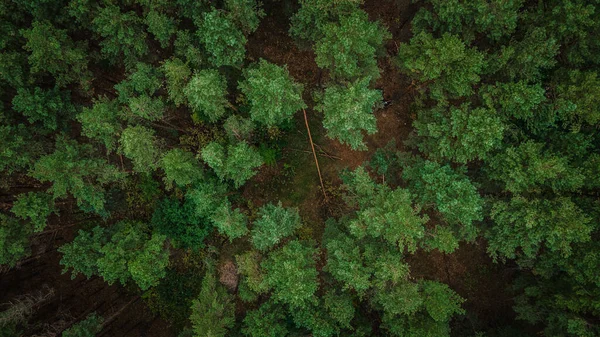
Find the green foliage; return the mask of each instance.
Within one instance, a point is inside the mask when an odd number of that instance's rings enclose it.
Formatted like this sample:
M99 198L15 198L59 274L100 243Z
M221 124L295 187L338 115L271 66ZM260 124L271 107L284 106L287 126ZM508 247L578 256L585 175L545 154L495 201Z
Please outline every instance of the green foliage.
M85 136L98 141L104 144L108 152L112 152L116 147L116 136L121 133L121 125L119 119L120 109L116 100L110 100L102 95L99 99L95 100L91 108L84 107L81 113L77 115L77 119L81 124L82 128L82 132Z
M145 22L148 28L148 32L152 33L156 39L160 44L162 48L168 47L172 37L175 33L177 29L175 20L165 14L154 10L150 10L147 14L145 18Z
M561 197L553 200L543 199L530 199L518 196L511 198L509 202L499 201L494 203L490 215L494 223L488 233L489 243L488 250L493 257L501 256L502 257L515 258L518 253L530 258L534 258L542 248L558 253L567 258L571 252L571 244L579 242L585 242L591 240L590 235L595 226L591 222L591 218L584 213L580 208L567 197Z
M320 39L325 33L325 28L328 23L334 22L344 16L356 11L359 5L362 4L363 0L338 0L334 1L326 0L300 0L301 6L297 13L291 18L291 23L290 34L294 37L314 42Z
M143 94L142 96L134 97L129 100L129 111L133 116L141 118L147 120L152 121L156 121L162 119L165 109L165 104L161 98L152 98Z
M213 271L209 270L203 279L201 289L197 299L192 302L192 313L190 317L195 337L223 337L228 335L228 329L232 328L235 322L235 314L234 316L235 306L233 300L224 287L218 283Z
M121 103L128 104L131 99L135 97L144 95L148 96L152 96L155 92L161 88L162 82L160 71L160 69L145 63L139 62L135 64L135 69L129 73L128 78L114 86L119 95L119 100Z
M103 55L112 63L120 59L124 60L126 65L130 66L148 53L148 47L146 41L147 35L143 26L143 21L135 12L131 11L123 13L119 7L111 4L99 10L92 22L92 30L103 38L100 43Z
M295 307L302 308L314 301L314 294L318 287L317 272L315 262L315 258L318 253L318 250L298 241L291 241L283 247L271 253L269 256L261 265L265 270L265 281L273 291L272 297L275 301Z
M451 33L461 35L464 41L470 41L474 40L477 34L482 33L492 40L498 40L513 33L517 26L518 13L525 0L508 1L496 0L489 1L481 0L472 1L458 0L445 1L443 0L430 0L433 6L433 12L421 8L413 20L413 31L416 32L426 31L430 28L437 32Z
M560 117L573 127L573 129L577 129L584 124L595 126L600 122L600 114L597 108L600 103L600 95L597 94L600 90L600 79L595 71L587 71L574 70L567 72L557 74L561 77L556 88L559 104L567 106L574 105L576 109L563 109L570 114Z
M258 309L251 310L247 313L244 319L244 326L242 331L246 336L255 337L276 337L287 336L289 332L286 320L285 310L274 303L269 301L261 305Z
M165 198L157 204L153 214L151 222L154 229L158 232L165 235L173 241L175 246L197 250L204 247L204 240L210 232L211 228L197 211L194 199L187 199L183 202L173 198Z
M280 202L276 205L270 203L260 208L257 215L258 217L253 223L253 227L251 233L251 238L253 246L259 250L264 251L276 245L284 238L293 234L295 230L301 226L301 220L297 208L284 208Z
M155 169L159 163L161 151L159 148L158 140L156 139L154 130L148 128L143 126L138 125L136 126L130 126L123 130L120 140L120 151L128 158L132 160L134 166L134 170L141 173L147 173Z
M262 158L256 149L244 142L240 142L234 145L229 145L226 152L223 146L215 142L210 142L202 151L202 158L214 171L221 180L229 179L233 181L235 187L239 189L245 182L256 174L255 169L259 167L263 164Z
M363 140L363 131L368 134L374 134L377 130L376 120L372 110L382 101L382 95L380 91L368 88L370 80L369 77L356 81L345 86L332 86L326 89L321 103L314 108L324 113L323 125L327 130L327 137L339 140L341 143L349 145L353 150L368 150Z
M249 251L236 256L236 262L240 276L241 274L240 288L247 287L249 291L254 294L260 294L268 292L268 285L265 281L265 276L264 272L261 268L260 261L261 263L261 256L259 252L255 251ZM242 300L246 300L243 297Z
M215 69L206 69L195 73L185 88L184 93L189 105L194 113L195 120L199 120L202 115L206 117L211 122L215 122L225 115L225 108L229 104L227 100L227 84L225 78Z
M42 192L27 192L19 195L13 205L11 210L18 218L26 220L29 219L34 228L34 232L39 232L43 231L47 224L47 219L50 214L56 212L53 201L53 196Z
M483 200L475 187L468 177L459 171L458 172L447 165L443 166L431 161L425 160L406 165L403 171L403 178L409 182L409 190L413 193L420 204L433 206L453 228L459 227L455 231L458 237L470 240L474 238L476 233L474 222L482 220L482 210Z
M188 82L191 77L192 72L188 65L178 58L173 58L164 62L162 66L162 71L164 72L166 80L166 86L169 98L176 106L186 103L185 89Z
M469 95L473 93L473 86L480 81L480 76L485 64L483 54L473 48L468 48L462 40L456 36L446 33L440 38L435 38L430 34L422 32L413 37L408 44L401 44L398 54L398 60L402 71L415 80L421 83L428 83L428 89L432 98L439 100L444 100L446 96L453 98Z
M223 127L227 133L230 137L239 140L246 140L250 139L255 128L254 124L251 119L242 117L238 115L231 115L224 121Z
M524 81L515 82L497 83L493 85L484 86L480 89L479 94L485 104L491 108L495 108L498 113L521 120L534 120L538 107L546 100L544 88L539 84L528 84Z
M261 4L255 0L225 0L225 7L228 12L230 19L242 30L245 35L247 35L255 31L258 27L261 18L266 15L260 6Z
M447 107L439 105L432 108L419 111L418 119L413 123L419 137L424 137L418 144L419 149L432 158L447 159L460 163L466 163L473 160L486 158L487 154L500 145L503 138L505 126L495 110L483 108L471 108L467 102L458 107L453 106Z
M64 272L73 267L72 279L80 272L89 278L94 274L103 277L110 285L119 280L123 285L132 279L143 291L158 284L159 280L165 275L165 270L169 261L169 253L164 243L166 237L159 234L148 234L146 225L138 222L120 222L109 229L97 226L90 232L79 231L79 235L71 242L60 247L59 251L64 254L61 263L65 268Z
M356 238L361 239L367 236L384 239L392 245L397 246L400 251L406 249L410 252L415 252L419 241L425 234L424 224L430 219L426 216L419 216L420 206L412 204L412 196L408 190L400 189L393 190L387 186L375 184L364 169L364 168L360 167L344 178L344 182L346 187L359 204L359 208L354 219L350 220L348 226L350 233Z
M30 123L40 122L46 128L55 131L58 127L58 118L69 118L74 112L74 108L70 101L68 92L62 92L56 88L50 90L46 90L36 87L32 91L24 88L19 88L12 101L13 109L26 117Z
M195 184L186 192L186 199L194 205L196 215L203 218L209 218L218 207L224 202L227 189L225 185L208 177L202 181Z
M252 120L270 127L280 125L290 120L296 111L306 108L306 105L302 99L303 86L295 82L289 73L286 67L281 67L261 59L258 63L244 70L244 80L239 83L239 88L249 101L250 105L250 115Z
M7 265L11 267L15 266L20 259L30 254L30 246L29 239L33 232L32 226L25 226L15 218L0 213L0 265Z
M369 22L367 13L361 10L356 10L347 15L340 17L339 22L327 24L323 28L324 36L316 41L315 48L317 66L330 71L330 75L335 79L350 80L366 77L376 80L379 76L379 70L377 66L376 54L381 50L385 41L392 36L378 23Z
M248 222L247 216L241 212L239 208L233 209L230 203L227 201L217 208L210 218L213 223L220 233L227 236L230 242L234 239L245 236L248 232L247 224Z
M24 45L24 49L30 52L29 61L32 73L50 73L55 79L57 86L62 87L72 83L80 83L83 88L87 88L91 79L91 74L88 68L88 64L86 48L85 44L73 42L65 30L55 28L49 21L34 21L30 29L21 31L21 33L28 42Z
M108 164L106 160L97 155L91 146L86 144L80 144L61 135L56 142L56 150L51 154L41 157L35 164L31 176L43 182L49 182L53 183L48 191L54 195L54 199L66 197L69 192L75 198L80 208L100 214L104 214L105 194L104 186L122 179L123 175L115 166Z
M239 66L245 57L245 45L247 41L242 31L235 25L233 21L217 9L203 14L202 19L196 22L198 29L197 34L209 55L209 60L212 65L216 67L227 66Z
M172 188L174 184L180 187L184 187L192 184L202 178L203 174L203 170L195 156L191 153L181 149L173 149L166 152L161 159L160 165L165 173L163 180L168 189Z
M103 318L95 313L91 313L83 320L75 324L66 330L62 333L62 337L94 337L100 332L102 328Z

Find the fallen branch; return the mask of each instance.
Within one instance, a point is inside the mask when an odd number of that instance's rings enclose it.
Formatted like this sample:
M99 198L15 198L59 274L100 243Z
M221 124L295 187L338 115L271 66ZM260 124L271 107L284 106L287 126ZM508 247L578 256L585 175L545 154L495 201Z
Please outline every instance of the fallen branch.
M304 117L309 139L311 145L312 151L317 169L323 193L325 200L327 200L327 196L325 190L325 189L322 178L317 156L315 150L314 143L313 143L311 134L308 122L307 115L305 109L303 109Z

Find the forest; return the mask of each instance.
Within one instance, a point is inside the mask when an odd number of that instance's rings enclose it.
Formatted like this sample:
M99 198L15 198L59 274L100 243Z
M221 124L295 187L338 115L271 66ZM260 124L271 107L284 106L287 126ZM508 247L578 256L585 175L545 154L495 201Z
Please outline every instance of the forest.
M0 336L75 337L377 337L600 337L600 62L600 0L0 0Z

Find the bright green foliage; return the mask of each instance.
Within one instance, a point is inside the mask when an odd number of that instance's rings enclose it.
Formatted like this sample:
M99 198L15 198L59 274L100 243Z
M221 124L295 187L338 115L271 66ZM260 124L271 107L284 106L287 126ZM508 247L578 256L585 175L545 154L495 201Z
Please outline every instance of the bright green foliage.
M46 90L36 87L31 91L24 88L19 88L12 101L13 109L26 117L30 123L41 122L44 127L50 130L56 130L58 127L58 118L64 118L71 117L75 109L71 103L68 92L62 92L56 88L50 90Z
M235 323L235 303L224 287L218 283L213 271L209 270L206 274L202 282L202 286L197 299L192 302L192 313L190 317L195 337L223 337L228 336L228 329L232 328Z
M337 21L342 17L356 11L363 0L300 0L301 7L298 11L291 19L291 23L290 34L294 37L314 42L320 39L325 33L325 28L328 23Z
M474 221L482 220L482 207L483 201L476 188L466 175L453 169L447 165L443 166L431 161L420 161L409 166L405 166L403 172L403 178L408 181L410 190L422 205L432 205L452 227L460 226L457 232L459 238L473 239L475 235Z
M433 235L426 237L422 245L424 249L429 250L437 249L441 252L446 253L451 253L455 251L459 247L459 243L453 232L450 228L438 225L432 232Z
M31 253L29 239L33 232L32 226L25 226L15 218L0 213L0 265L6 265L13 267L22 258Z
M252 310L247 313L244 319L244 326L242 331L246 336L255 337L278 337L287 336L289 332L286 320L285 310L274 303L269 301L260 306L258 309Z
M162 70L165 74L167 91L168 91L169 98L177 107L186 102L185 88L192 74L192 73L188 65L178 58L173 58L164 62L162 66Z
M174 55L182 60L192 68L197 69L206 68L208 64L208 57L204 51L201 43L194 33L188 30L181 29L177 31L177 35L174 44ZM190 1L192 0L185 0Z
M249 291L255 294L267 293L269 285L265 282L265 276L260 264L261 260L261 256L259 252L255 251L249 251L236 256L236 262L239 274L242 276L240 282L240 288L247 287ZM242 295L240 289L240 298ZM242 300L245 300L242 296Z
M433 158L448 159L460 163L466 163L473 160L485 158L489 152L500 145L503 138L505 126L495 110L483 108L471 108L467 102L458 107L453 106L447 107L439 105L432 108L419 111L418 119L413 123L419 137L423 137L418 146L421 151Z
M365 78L356 81L345 86L332 86L326 89L321 103L314 108L324 113L323 125L327 130L327 137L339 140L341 143L349 145L353 150L368 150L363 140L363 131L369 134L374 134L377 130L376 120L372 110L382 101L382 96L381 91L373 89L369 89L370 78Z
M236 26L232 20L219 11L214 10L203 14L202 20L195 23L198 27L197 35L207 51L209 55L209 60L214 67L227 66L236 66L240 65L245 57L245 45L247 41L242 31Z
M252 242L253 246L259 250L264 251L276 245L284 238L292 235L296 229L300 227L302 223L297 208L284 208L280 201L277 205L270 203L261 207L258 213L258 217L253 223L253 227L251 232Z
M91 78L91 74L88 69L87 53L83 44L77 44L70 39L65 30L55 28L52 24L46 21L34 21L30 29L21 31L21 33L28 42L24 45L24 49L30 52L29 61L32 73L49 73L55 78L57 86L62 87L72 83L80 83L83 87L87 87Z
M600 104L600 78L597 73L598 72L574 70L567 73L559 74L566 78L560 82L556 89L559 103L566 106L574 105L575 109L571 111L564 109L572 113L565 116L561 116L567 123L572 125L575 130L583 124L595 126L600 122L600 113L597 108Z
M315 262L315 258L318 253L318 250L298 241L291 241L279 250L272 252L266 260L261 265L265 270L265 280L269 286L273 291L272 297L275 301L290 305L290 306L302 308L314 301L314 294L318 287L317 272Z
M227 191L227 186L221 183L215 179L211 179L211 177L206 177L202 181L195 184L190 188L186 194L186 200L189 200L194 206L195 212L198 217L209 218L218 207L224 202Z
M187 198L183 203L173 198L165 198L157 204L153 214L151 222L155 230L171 239L176 247L191 248L197 250L204 247L204 240L212 228L197 211L196 207L195 200Z
M120 151L128 158L132 160L134 166L134 170L138 172L145 173L149 172L155 168L159 162L160 152L158 141L155 136L154 130L139 125L137 126L129 126L123 131L120 140Z
M85 319L75 324L68 329L63 332L61 336L64 337L95 337L101 331L103 322L103 318L94 313L88 315Z
M251 136L254 130L254 123L249 118L245 118L238 115L231 115L225 120L223 127L230 137L239 140L248 140Z
M256 149L244 142L240 142L234 145L227 146L227 153L225 153L225 148L221 145L215 142L210 142L202 151L202 158L214 171L221 180L228 179L232 180L236 188L241 187L245 182L256 174L255 169L259 167L263 164L262 158Z
M355 10L349 15L342 16L338 22L329 24L324 26L324 36L315 43L316 62L318 66L329 70L331 75L335 79L343 79L350 80L365 77L375 79L379 77L379 70L377 66L376 54L381 50L385 41L392 36L377 23L369 22L367 13L361 10Z
M233 209L230 203L227 201L217 208L210 218L213 223L220 233L227 236L231 242L234 239L245 236L248 232L247 224L248 222L247 216L241 212L239 208Z
M421 283L424 301L423 303L426 310L433 319L438 322L448 322L453 315L463 313L465 311L461 309L460 304L465 301L453 291L445 284L433 281L425 281Z
M98 141L104 144L108 152L112 152L116 147L116 138L121 132L121 125L119 119L120 109L116 100L109 100L105 95L94 101L92 108L84 107L81 113L77 115L77 119L81 124L82 128L82 132L85 136Z
M132 279L143 290L155 286L164 275L169 259L169 253L164 244L166 237L158 234L151 235L146 232L147 228L144 224L136 222L121 222L107 230L100 227L95 227L92 233L81 231L73 242L64 245L58 249L64 254L61 263L65 268L65 273L69 268L73 268L72 278L81 272L89 278L92 274L102 276L110 285L119 280L123 285Z
M107 59L112 63L122 58L127 66L133 65L139 59L148 53L148 47L146 41L147 35L143 26L143 21L135 12L131 11L123 13L119 7L115 5L109 5L99 10L92 22L92 29L104 39L101 42L102 52Z
M537 191L546 185L556 191L575 191L583 185L585 179L580 169L574 168L570 165L568 157L559 155L545 149L544 143L539 143L532 141L527 141L516 147L509 147L502 153L495 156L488 161L489 169L488 176L503 183L505 189L514 193L518 193L530 191Z
M154 35L156 39L160 44L162 48L168 47L172 36L174 35L177 29L175 20L168 16L164 14L157 11L152 10L147 13L145 18L145 22L148 27L148 32Z
M407 190L401 189L393 190L387 186L375 184L364 169L364 168L360 167L344 179L345 186L358 203L359 207L355 218L351 220L348 225L351 234L359 239L369 236L375 238L383 238L392 245L397 246L400 251L406 249L411 252L415 252L418 241L424 237L425 233L424 225L428 220L428 216L419 216L421 206L413 205L411 193Z
M160 166L166 174L163 179L168 189L173 188L173 183L178 186L183 187L191 184L201 179L203 175L203 171L198 160L196 158L192 153L179 149L172 149L165 153L160 162Z
M52 153L41 158L36 162L31 175L42 182L49 182L53 183L48 191L53 194L55 199L65 197L70 193L75 197L80 208L101 214L105 214L104 206L105 202L104 185L119 181L123 176L115 166L108 164L106 160L96 154L91 146L86 144L79 144L60 135L56 142L56 150Z
M161 75L159 71L160 69L145 63L139 62L135 64L135 69L128 75L127 79L114 86L119 95L119 100L121 103L128 104L131 99L137 96L144 95L151 96L161 87L162 83Z
M129 110L133 116L141 118L147 120L152 121L156 121L162 119L165 109L165 104L161 98L154 98L144 95L136 97L129 99Z
M543 199L529 199L522 197L513 197L509 202L499 201L494 204L490 214L494 224L488 233L489 241L488 250L493 257L501 256L515 259L519 251L526 257L534 258L543 247L566 257L570 254L572 243L589 241L594 225L589 217L574 203L569 198L561 197L553 200Z
M270 127L280 125L290 120L293 114L299 110L307 107L302 98L303 86L295 82L289 73L286 67L281 67L261 59L258 63L244 70L244 80L239 83L239 88L249 101L250 105L250 114L252 120Z
M247 35L255 31L258 27L261 18L265 16L264 11L260 7L260 3L255 0L225 0L225 7L228 12L230 19Z
M11 210L17 217L25 220L29 219L30 220L35 232L39 232L43 231L47 224L47 218L51 213L56 212L54 208L53 198L51 195L41 192L27 192L19 195L13 205Z
M430 0L433 6L433 13L423 8L418 12L413 20L413 32L427 31L427 26L438 32L444 32L461 35L465 41L473 41L478 33L482 33L492 40L498 40L514 32L517 25L518 11L523 6L524 0L505 1L501 0L493 0L489 1L483 0Z
M227 84L225 78L215 69L206 69L195 73L185 88L184 93L189 105L194 113L195 120L199 120L201 116L205 116L210 122L215 122L225 115L225 108L228 104L227 97Z
M421 83L428 82L431 96L438 100L443 100L447 95L452 98L471 95L473 91L472 87L480 81L480 74L485 64L483 54L473 48L468 48L462 40L451 34L443 34L441 38L435 38L430 34L423 32L413 37L408 44L402 44L399 49L398 58L401 68L407 75Z

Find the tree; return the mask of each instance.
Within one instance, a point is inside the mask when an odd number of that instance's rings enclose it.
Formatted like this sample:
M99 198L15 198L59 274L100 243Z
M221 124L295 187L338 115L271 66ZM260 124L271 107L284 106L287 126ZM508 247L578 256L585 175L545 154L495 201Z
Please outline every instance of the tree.
M120 140L120 151L127 157L132 160L134 166L134 170L141 173L147 173L155 169L159 162L160 152L158 140L156 139L154 130L139 125L137 126L130 126L123 130Z
M83 320L77 323L66 330L62 334L63 337L94 337L101 332L102 326L104 319L100 316L95 313L91 313Z
M11 211L19 218L25 220L29 219L34 228L34 232L39 232L43 231L47 224L47 219L50 214L56 212L53 201L53 196L42 192L27 192L19 195L13 205Z
M588 71L573 70L571 71L557 72L557 82L556 92L558 96L558 104L569 107L574 105L574 109L566 108L562 109L567 113L563 116L559 116L573 129L577 129L585 124L595 126L600 122L600 115L596 108L600 102L600 96L597 94L600 89L600 78L596 72L592 71Z
M256 149L244 142L240 142L234 145L229 145L226 151L223 146L216 142L212 142L202 149L202 158L214 171L221 180L230 179L234 182L234 186L237 188L241 187L246 181L256 174L255 169L259 167L263 164L262 158Z
M595 225L591 223L591 219L574 203L569 198L563 197L552 199L529 199L520 196L516 196L507 201L498 201L494 203L489 216L494 222L487 234L489 244L488 251L492 257L502 257L515 258L518 254L528 258L534 258L542 248L558 253L565 257L570 256L572 244L589 241Z
M103 39L100 43L102 48L103 55L112 63L119 59L123 59L127 67L132 65L148 53L148 47L146 43L146 33L143 27L143 20L132 11L123 13L119 7L111 4L99 10L92 22L92 27L93 31L100 35Z
M261 59L258 63L244 70L244 80L239 83L239 88L249 101L250 107L250 115L252 120L270 127L277 126L289 121L295 112L306 107L306 105L302 99L303 86L295 82L289 73L286 67L281 67Z
M430 33L420 32L411 39L409 44L403 44L400 48L398 54L398 61L403 72L415 80L423 84L427 82L431 97L437 100L445 100L447 96L452 99L473 94L473 86L480 81L480 76L485 64L484 55L480 52L473 48L468 48L462 40L456 36L446 33L439 38L434 38Z
M69 192L75 198L79 207L87 211L92 211L102 215L106 215L105 206L105 193L104 186L121 180L124 176L117 168L98 156L89 144L80 144L63 136L59 136L56 141L56 148L54 152L40 158L35 164L31 176L43 182L51 182L52 184L48 191L53 194L54 199L66 197Z
M191 153L181 149L173 149L166 152L161 159L160 165L165 173L163 180L169 190L172 188L174 184L178 186L183 187L190 185L202 178L203 174L203 171L197 158Z
M309 304L314 301L314 294L318 288L317 273L315 262L315 257L318 253L318 249L313 248L296 240L290 242L283 247L271 253L267 259L260 264L265 269L265 281L273 291L272 298L278 302L301 308Z
M46 90L36 87L32 91L25 88L19 88L12 101L13 109L27 117L28 121L32 123L40 122L46 128L53 131L57 130L59 123L59 119L67 119L71 117L75 111L75 107L71 104L68 92L62 92L57 88Z
M20 31L27 43L23 46L30 54L28 58L32 73L37 74L47 72L51 74L54 78L58 87L64 87L69 84L74 83L79 83L84 89L89 88L91 77L91 73L88 69L88 64L86 47L84 43L75 43L67 34L66 30L56 29L49 21L34 21L30 29Z
M368 88L370 79L365 77L345 86L332 86L326 89L321 102L314 108L324 113L323 125L327 130L327 137L339 140L341 143L349 145L353 150L366 150L367 148L363 140L363 131L369 134L373 134L377 131L376 120L373 114L373 110L382 100L382 95L380 91Z
M265 12L261 8L260 3L255 0L225 0L225 7L228 12L230 19L242 30L245 35L252 33L258 28L261 18L265 16Z
M473 223L482 219L483 200L474 185L464 173L456 171L447 165L443 166L435 162L424 160L420 160L413 163L404 163L403 177L408 183L410 191L415 195L418 202L423 205L430 205L439 212L451 227L457 237L472 240L476 234L476 228Z
M209 268L202 282L200 293L197 298L192 303L192 313L190 317L195 337L223 337L228 335L228 329L232 328L235 323L235 317L234 312L235 308L233 300L222 285L218 284L213 271Z
M363 0L338 0L334 1L324 0L300 0L300 8L291 19L291 23L290 34L294 37L314 42L320 39L325 33L325 26L329 23L337 21L342 17L351 13L357 10L359 5L363 3Z
M104 144L108 152L112 152L116 147L117 136L121 133L122 127L119 120L120 110L117 100L110 100L105 96L101 96L99 99L95 100L91 108L83 107L82 112L77 115L77 120L81 123L82 129L82 133L89 138L97 140Z
M148 28L148 32L154 35L156 39L160 44L162 48L168 47L172 36L174 35L177 29L175 20L167 15L158 11L154 10L150 10L146 15L145 22Z
M229 239L230 243L234 239L245 236L248 232L247 225L248 221L247 217L239 208L233 209L229 201L225 201L222 205L217 208L210 218L213 223L220 233L226 235Z
M30 245L29 240L33 232L32 226L23 225L17 218L1 214L0 215L0 265L7 265L11 267L15 266L18 261L24 257L30 254Z
M367 13L361 10L354 10L348 15L341 16L338 22L328 24L323 27L324 36L316 41L315 48L317 66L329 70L331 75L334 79L351 80L367 77L374 80L380 76L376 58L377 53L381 51L384 42L392 36L377 23L369 22Z
M204 215L197 212L195 200L187 197L183 202L174 198L165 198L158 203L152 215L151 224L156 231L168 237L172 242L175 247L188 248L198 250L204 247L204 240L209 235L212 228L206 221Z
M178 107L182 104L186 103L185 89L188 82L191 77L192 72L188 65L178 58L173 58L164 62L162 66L162 70L165 75L166 81L166 86L170 100Z
M204 13L201 20L197 20L196 25L198 28L197 34L209 55L209 60L212 65L216 67L227 66L239 66L245 57L245 50L246 38L240 29L225 15L221 12L213 9L212 11Z
M246 315L243 322L244 324L242 331L246 336L255 337L274 337L287 336L289 332L286 320L285 310L272 301L268 301L261 305L258 309L250 310Z
M226 98L227 94L227 84L225 78L215 69L206 69L195 73L185 88L184 93L189 105L194 113L195 120L199 120L201 115L205 116L210 122L215 122L225 115L225 108L229 103Z
M280 202L276 205L270 203L260 208L257 215L258 217L253 223L253 227L251 233L251 238L253 246L259 250L264 251L274 246L284 238L293 234L294 231L301 226L301 219L296 208L284 208Z
M129 73L127 78L114 86L119 96L118 98L121 103L125 104L129 104L131 99L140 96L152 96L162 87L162 81L160 69L148 64L140 62L137 62L134 69Z
M419 149L431 158L442 159L448 159L460 163L466 163L473 160L485 158L489 152L499 147L504 135L505 125L495 110L484 108L471 108L470 103L463 103L460 107L439 105L429 109L419 110L418 119L413 123L419 137L424 137L418 143Z
M165 269L168 265L169 255L164 243L166 238L163 234L148 234L146 225L138 222L122 221L108 229L97 226L90 232L80 231L74 241L60 247L59 251L64 254L61 263L65 268L63 272L73 269L72 278L81 273L88 277L95 275L102 276L110 285L119 280L124 285L132 279L143 291L158 284L159 280L165 276Z

